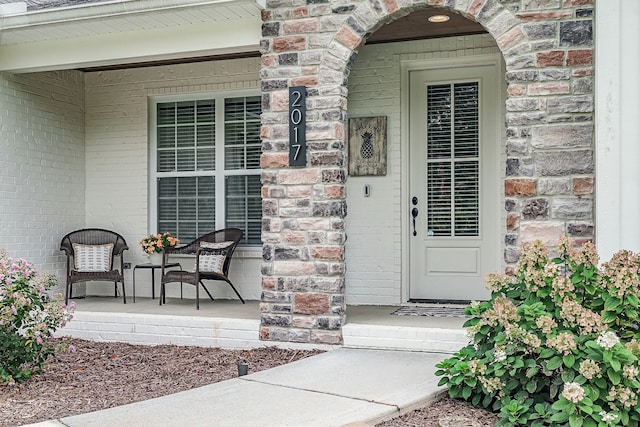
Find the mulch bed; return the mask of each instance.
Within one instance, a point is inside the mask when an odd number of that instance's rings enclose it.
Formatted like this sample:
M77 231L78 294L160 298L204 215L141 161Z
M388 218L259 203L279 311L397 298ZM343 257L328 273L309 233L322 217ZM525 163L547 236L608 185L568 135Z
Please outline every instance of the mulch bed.
M0 386L0 426L16 426L85 413L161 396L233 378L238 376L237 363L242 360L249 364L249 373L259 371L321 353L321 351L288 350L271 347L249 350L227 350L216 348L192 347L169 345L145 346L122 343L106 343L74 339L70 342L77 348L74 353L62 352L51 358L44 372L12 387Z
M74 339L70 342L77 348L74 353L62 352L51 358L44 372L12 387L0 386L0 427L18 426L100 410L174 393L237 377L237 362L242 361L249 365L249 373L260 371L318 354L323 351L288 350L271 347L249 350L227 350L216 348L176 346L172 345L145 346L111 342L107 343ZM378 425L385 427L439 427L442 419L452 415L464 415L470 417L476 422L473 426L492 427L498 419L494 415L461 402L445 398L431 405Z
M376 427L494 427L498 420L496 415L483 409L474 407L468 403L448 398L446 397L426 407L416 410L382 423L376 424Z

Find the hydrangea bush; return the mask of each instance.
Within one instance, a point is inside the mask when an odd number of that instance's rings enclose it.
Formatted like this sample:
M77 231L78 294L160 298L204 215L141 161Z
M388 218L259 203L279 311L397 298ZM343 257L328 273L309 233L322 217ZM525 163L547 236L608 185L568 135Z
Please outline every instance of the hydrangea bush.
M451 397L464 399L499 413L498 426L587 426L640 426L639 383L640 331L639 326L640 256L629 251L620 251L598 269L598 255L590 242L575 250L570 239L563 239L557 249L557 257L551 258L548 249L539 241L522 246L521 256L513 275L488 275L487 284L492 293L489 301L472 303L466 310L466 314L472 316L465 324L471 343L438 365L436 374L442 377L439 385L447 385Z
M42 368L48 357L57 349L52 339L54 331L63 326L72 318L73 301L68 307L64 305L62 295L50 296L49 290L57 284L57 278L49 274L38 274L32 265L23 259L14 259L8 256L6 250L0 249L0 385L12 385L27 378Z

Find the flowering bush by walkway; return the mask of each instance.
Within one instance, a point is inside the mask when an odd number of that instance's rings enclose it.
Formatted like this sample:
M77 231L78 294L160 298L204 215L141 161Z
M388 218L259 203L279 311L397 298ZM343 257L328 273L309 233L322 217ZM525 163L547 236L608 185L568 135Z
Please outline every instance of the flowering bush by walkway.
M488 302L474 302L467 310L467 314L475 317L465 323L471 343L439 365L436 374L443 377L439 384L448 386L451 397L461 398L500 412L498 426L640 426L639 383L640 331L639 327L640 255L621 250L599 270L596 249L589 242L577 251L568 239L563 239L557 250L558 256L551 260L547 248L540 242L524 245L514 276L490 275L486 281L493 294Z
M0 385L7 384L11 385L28 377L43 366L47 358L55 349L51 339L55 330L65 325L72 317L73 303L68 307L64 306L62 295L57 295L53 300L47 291L56 285L58 279L48 274L38 274L31 264L23 259L14 259L8 256L5 250L0 249Z

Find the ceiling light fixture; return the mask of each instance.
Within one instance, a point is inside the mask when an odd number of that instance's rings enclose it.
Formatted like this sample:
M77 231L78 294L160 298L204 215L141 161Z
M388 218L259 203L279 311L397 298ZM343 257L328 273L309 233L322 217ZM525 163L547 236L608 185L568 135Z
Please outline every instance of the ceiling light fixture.
M442 23L446 22L450 20L450 17L446 15L433 15L428 18L429 23L430 22L435 23Z

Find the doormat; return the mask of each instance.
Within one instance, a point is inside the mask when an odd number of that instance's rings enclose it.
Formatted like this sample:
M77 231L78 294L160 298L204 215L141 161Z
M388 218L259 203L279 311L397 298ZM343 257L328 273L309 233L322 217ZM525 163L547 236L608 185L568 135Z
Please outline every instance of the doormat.
M407 316L420 316L443 317L471 317L464 314L466 306L444 305L422 305L418 306L405 306L398 309L391 313L392 315Z

